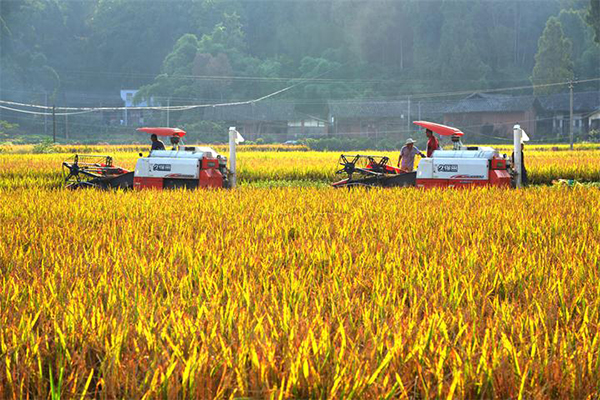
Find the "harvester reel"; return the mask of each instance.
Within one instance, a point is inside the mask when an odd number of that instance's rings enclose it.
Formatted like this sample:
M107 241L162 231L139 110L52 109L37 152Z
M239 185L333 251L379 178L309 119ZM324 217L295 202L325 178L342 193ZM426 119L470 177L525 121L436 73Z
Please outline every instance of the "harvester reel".
M98 186L91 182L94 178L88 175L84 174L79 166L79 160L78 155L75 155L72 163L68 162L63 162L63 172L64 182L66 187L72 189L85 188Z
M346 173L350 179L355 171L356 171L356 163L360 157L361 156L357 155L351 160L353 161L348 161L347 157L345 155L341 155L339 163L343 168L335 172L338 174Z

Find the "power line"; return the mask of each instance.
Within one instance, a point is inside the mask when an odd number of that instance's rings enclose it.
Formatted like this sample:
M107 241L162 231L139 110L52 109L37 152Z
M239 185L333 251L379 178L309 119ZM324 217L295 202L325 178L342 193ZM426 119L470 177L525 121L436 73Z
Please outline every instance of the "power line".
M359 102L367 100L392 101L396 100L401 101L406 101L406 96L410 96L414 99L425 99L429 98L457 96L463 94L470 94L474 92L487 93L522 90L537 87L568 85L568 82L552 82L547 84L506 87L502 88L480 89L474 89L457 91L437 92L423 92L417 93L413 92L400 95L391 96L361 97L342 101L353 102ZM197 101L206 102L206 106L219 105L212 103L207 103L212 99L197 97L159 96L151 96L155 100L165 99L195 102ZM314 99L283 99L279 102L288 102L296 104L319 104L328 101L327 99ZM0 89L0 92L30 93L43 95L48 93L44 92L10 89ZM107 101L114 100L114 97L102 96L91 93L87 98L102 101ZM600 78L590 78L574 81L574 83L584 83L600 81ZM249 100L237 98L231 98L229 102L246 102ZM310 83L312 78L307 78L298 83ZM122 109L136 110L135 107L120 107ZM153 108L164 110L169 109L166 107L161 107L157 106ZM188 106L171 106L180 108L184 111ZM137 109L154 109L151 107L138 107ZM118 109L119 107L106 107L103 109ZM65 107L57 107L57 109L62 109L66 110L71 108ZM14 102L13 105L22 105L25 103L18 103ZM101 109L98 107L89 107L89 109ZM340 101L336 99L329 99L331 101ZM27 106L36 107L32 103ZM171 108L171 110L178 111L177 109ZM74 107L75 110L80 108Z
M232 106L253 104L275 96L290 90L302 84L308 83L305 81L300 81L290 86L253 100L211 104L198 104L175 106L119 107L56 107L57 110L66 111L56 115L73 115L84 112L105 111L122 111L127 110L132 111L145 110L149 111L153 110L158 111L186 111L200 108ZM412 100L424 98L456 96L468 94L475 92L486 93L490 93L519 90L544 87L551 87L569 85L569 81L544 84L509 87L493 89L443 92L432 93L410 94ZM0 100L0 104L6 104L10 106L32 108L43 110L49 110L53 108L49 106L6 101L7 100ZM39 115L51 115L51 113L47 113L36 111L19 110L15 108L4 106L0 107L11 111ZM600 81L600 78L591 78L589 79L579 80L573 83L583 83L596 81ZM348 102L354 101L359 102L364 101L364 99L353 99ZM331 70L326 72L323 75L332 71Z
M182 106L170 106L164 107L160 106L140 107L96 107L92 108L88 107L60 107L31 104L27 104L0 100L0 104L8 104L14 106L18 106L46 110L53 109L52 113L48 113L36 111L21 110L14 108L0 105L0 107L11 111L36 115L75 115L89 112L100 111L122 111L126 110L130 111L143 110L170 111L185 111L199 108L233 106L253 104L278 95L302 84L306 83L306 81L300 81L292 85L253 100L235 102L211 104L202 104ZM344 66L346 64L342 64L320 74L316 77L321 77L331 72ZM71 112L55 113L55 109L73 111Z
M96 110L91 110L75 112L65 113L55 113L37 112L17 109L10 107L0 105L0 109L3 109L16 112L35 115L48 116L57 115L55 116L60 116L77 115L90 113ZM53 107L49 107L50 109Z
M535 88L550 87L568 85L569 81L559 82L544 84L531 85L510 87L504 88L489 89L473 90L463 91L445 92L433 93L413 94L409 94L414 98L425 97L438 97L455 96L467 94L471 94L475 92L482 93L490 93L508 91L522 90ZM584 83L596 81L600 81L600 77L595 78L591 78L583 80L579 80L572 83Z

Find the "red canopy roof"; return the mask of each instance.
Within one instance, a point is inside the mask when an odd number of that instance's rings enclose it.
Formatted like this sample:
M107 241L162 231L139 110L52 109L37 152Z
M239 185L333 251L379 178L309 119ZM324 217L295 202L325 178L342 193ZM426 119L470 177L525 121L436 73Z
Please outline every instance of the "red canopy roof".
M143 127L136 130L138 131L145 132L151 134L155 134L158 136L176 136L181 137L185 136L186 132L181 129L177 128L157 127Z
M452 136L454 135L459 136L463 136L464 134L463 132L456 128L436 123L425 121L414 121L413 123L420 126L430 130L443 136Z

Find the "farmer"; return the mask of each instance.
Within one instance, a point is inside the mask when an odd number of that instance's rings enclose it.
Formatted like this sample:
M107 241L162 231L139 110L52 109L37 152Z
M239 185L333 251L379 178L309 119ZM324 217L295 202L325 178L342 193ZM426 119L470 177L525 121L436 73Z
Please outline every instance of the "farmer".
M151 149L151 151L156 150L165 150L165 146L163 142L159 140L156 134L152 134L150 137L152 142Z
M426 156L417 148L413 146L415 142L412 138L408 138L401 150L398 165L402 171L407 172L412 172L414 167L414 159L417 154L424 158Z
M433 132L429 129L426 129L426 135L428 139L426 151L427 157L432 157L432 155L434 151L439 149L440 148L438 139L434 136Z

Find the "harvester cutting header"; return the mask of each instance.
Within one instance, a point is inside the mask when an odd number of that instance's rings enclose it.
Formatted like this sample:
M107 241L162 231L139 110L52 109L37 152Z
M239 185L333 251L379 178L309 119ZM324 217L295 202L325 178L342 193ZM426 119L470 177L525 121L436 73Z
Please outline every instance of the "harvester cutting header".
M422 156L416 171L412 170L412 161L407 164L398 162L398 167L391 165L389 157L364 155L341 155L339 161L341 168L335 173L345 174L346 178L334 183L334 187L378 186L385 187L418 187L422 188L443 187L460 188L458 187L487 186L512 187L520 185L521 171L521 141L529 139L520 127L515 124L515 163L492 147L478 146L464 146L460 140L465 134L456 128L425 121L415 121L416 124L451 140L452 150L435 149L428 157L412 147L413 142L410 138L403 149L401 157L407 156L412 157L418 154Z

